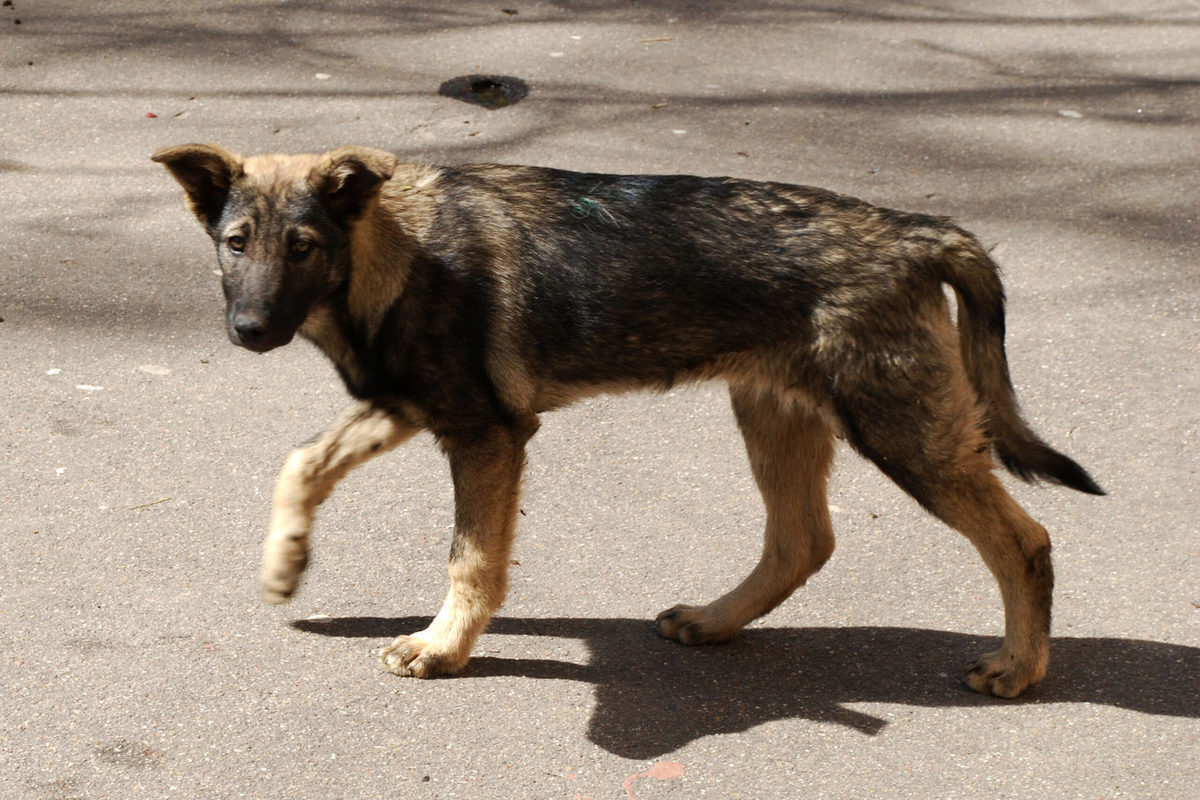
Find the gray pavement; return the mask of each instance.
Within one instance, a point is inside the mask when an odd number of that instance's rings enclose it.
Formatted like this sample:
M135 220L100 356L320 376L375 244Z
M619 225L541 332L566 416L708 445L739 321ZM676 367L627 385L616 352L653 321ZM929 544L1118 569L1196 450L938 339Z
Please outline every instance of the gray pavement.
M0 798L12 798L864 798L1200 798L1200 536L1196 433L1200 406L1200 113L1200 9L1195 2L828 3L542 2L81 2L17 0L0 8ZM992 246L1007 275L1011 364L1027 414L1043 434L1092 470L1110 497L1015 485L1015 496L1053 531L1058 581L1051 676L1017 703L980 698L958 685L959 669L1002 632L998 592L974 553L849 451L841 452L831 494L840 550L808 587L729 646L688 649L655 638L647 621L671 603L708 600L740 579L758 555L761 508L720 386L591 401L548 417L532 448L510 598L462 677L429 682L398 679L379 670L371 650L425 622L441 601L452 508L447 468L427 437L354 473L322 510L313 565L299 597L283 609L258 605L254 581L273 479L288 449L326 425L346 400L333 372L306 343L257 357L226 342L210 245L183 208L177 185L147 157L157 146L208 140L248 153L357 143L388 148L411 160L524 162L584 170L721 174L822 185L891 206L955 216ZM531 87L520 103L493 112L436 94L443 81L476 72L517 76Z

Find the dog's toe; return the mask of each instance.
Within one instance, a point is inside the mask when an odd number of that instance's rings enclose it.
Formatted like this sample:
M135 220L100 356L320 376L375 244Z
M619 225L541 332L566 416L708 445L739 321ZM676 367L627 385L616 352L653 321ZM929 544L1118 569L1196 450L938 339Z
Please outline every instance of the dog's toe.
M291 570L272 570L264 572L260 580L259 597L266 604L276 605L288 603L297 590L300 583L300 572Z
M707 606L690 606L681 604L666 610L657 615L655 622L655 628L659 635L686 645L692 645L727 641L733 635L716 628L708 617Z
M967 668L964 679L968 686L978 692L1008 699L1016 698L1028 688L1039 680L1043 671L1022 662L1005 653L1000 651L985 655Z
M439 651L426 639L414 636L400 636L379 652L380 662L384 669L396 675L404 677L431 678L450 674L457 671L463 666Z

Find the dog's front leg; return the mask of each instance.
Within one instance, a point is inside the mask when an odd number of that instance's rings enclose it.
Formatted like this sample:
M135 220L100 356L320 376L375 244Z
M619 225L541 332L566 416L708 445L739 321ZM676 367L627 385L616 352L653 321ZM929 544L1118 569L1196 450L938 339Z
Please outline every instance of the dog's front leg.
M354 467L401 444L420 430L392 413L366 402L358 402L347 409L332 426L308 445L294 450L285 463L275 489L270 527L264 546L260 583L262 600L273 604L284 603L295 593L308 560L309 537L316 509L329 495L338 482Z
M525 461L525 444L536 428L536 421L527 426L495 428L483 436L466 441L443 440L450 462L456 501L455 528L449 562L450 587L441 610L427 628L412 635L402 635L381 651L381 662L387 670L398 675L424 678L453 673L466 665L474 643L503 601L507 590L507 574L518 507L520 480Z

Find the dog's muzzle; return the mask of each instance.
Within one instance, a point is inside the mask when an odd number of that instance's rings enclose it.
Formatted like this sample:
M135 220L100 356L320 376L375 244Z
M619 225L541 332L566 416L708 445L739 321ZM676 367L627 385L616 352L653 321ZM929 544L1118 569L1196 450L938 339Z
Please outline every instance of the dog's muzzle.
M294 332L290 330L282 330L277 326L272 326L268 318L262 315L245 312L236 312L229 321L228 328L229 339L235 344L255 352L262 353L286 344L292 339Z

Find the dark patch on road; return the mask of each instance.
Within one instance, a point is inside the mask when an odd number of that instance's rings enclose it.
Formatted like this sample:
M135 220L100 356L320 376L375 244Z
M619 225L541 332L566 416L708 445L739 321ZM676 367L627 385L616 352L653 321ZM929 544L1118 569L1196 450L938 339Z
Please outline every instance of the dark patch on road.
M509 76L489 75L469 75L452 78L439 86L438 94L492 110L504 108L520 101L528 95L530 90L529 85L521 79Z

